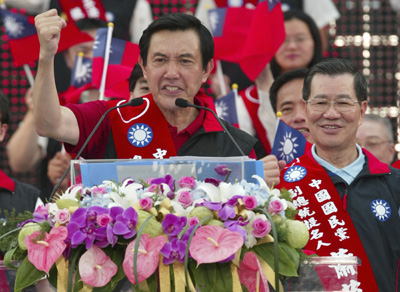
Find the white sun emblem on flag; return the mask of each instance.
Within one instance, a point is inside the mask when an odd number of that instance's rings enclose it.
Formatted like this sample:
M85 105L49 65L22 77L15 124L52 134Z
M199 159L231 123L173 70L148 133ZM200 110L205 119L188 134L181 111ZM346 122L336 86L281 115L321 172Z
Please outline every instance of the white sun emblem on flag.
M75 77L79 84L80 83L86 83L91 77L92 70L91 65L89 62L87 63L85 63L80 66L77 69L75 73Z
M307 173L307 169L301 166L292 166L285 172L284 179L287 182L292 182L299 181L305 177Z
M14 36L12 37L16 37L23 34L24 27L22 23L17 21L14 17L8 15L8 16L5 17L4 22L4 26L7 33L8 34Z
M130 127L128 134L128 139L131 144L137 147L144 147L146 146L152 141L153 137L153 132L151 128L147 125L142 123L138 123Z
M283 146L277 150L281 151L280 152L279 158L283 159L287 162L289 162L293 160L294 159L294 155L292 155L297 153L297 152L296 148L300 145L294 142L297 140L297 137L291 137L292 133L287 131L283 137L283 141L278 142Z
M218 117L223 118L224 118L228 116L228 105L223 101L220 102L215 104L216 110L216 114L217 112Z
M390 217L391 213L391 208L389 204L384 200L380 199L381 200L376 200L372 201L371 205L371 209L375 216L381 221L385 221Z

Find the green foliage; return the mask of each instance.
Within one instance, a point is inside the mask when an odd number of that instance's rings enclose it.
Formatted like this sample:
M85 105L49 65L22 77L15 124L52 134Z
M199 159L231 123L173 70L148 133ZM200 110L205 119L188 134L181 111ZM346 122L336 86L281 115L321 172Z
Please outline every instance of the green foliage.
M233 284L232 283L232 275L230 267L231 262L225 263L214 263L202 264L196 267L197 263L192 259L189 263L190 274L192 275L197 286L202 291L210 291L217 292L232 291Z
M297 257L293 254L298 252L288 245L283 243L279 243L279 250L278 254L279 260L279 274L282 276L292 277L293 276L298 276L297 271L298 263L299 259L297 259L297 266L291 259ZM259 245L254 246L251 250L257 254L265 261L274 269L274 257L273 242L266 243Z
M45 272L44 271L40 271L29 261L27 257L26 257L22 262L17 272L15 286L15 290L16 292L20 291L25 288L36 283L39 280L45 276Z
M14 248L18 246L18 232L20 228L18 226L20 223L32 218L32 213L28 211L16 215L15 208L10 212L7 210L0 210L0 214L3 214L4 219L0 219L0 251L4 252ZM26 252L19 249L17 249L13 255L13 260L22 260L26 256Z

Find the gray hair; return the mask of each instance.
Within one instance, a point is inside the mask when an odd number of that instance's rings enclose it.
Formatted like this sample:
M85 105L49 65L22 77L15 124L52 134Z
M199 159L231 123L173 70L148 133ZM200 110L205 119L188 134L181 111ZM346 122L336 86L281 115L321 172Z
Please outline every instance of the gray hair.
M364 117L364 121L376 122L381 124L383 126L384 130L385 131L389 141L393 143L394 142L393 133L393 128L391 123L389 119L376 114L366 114Z

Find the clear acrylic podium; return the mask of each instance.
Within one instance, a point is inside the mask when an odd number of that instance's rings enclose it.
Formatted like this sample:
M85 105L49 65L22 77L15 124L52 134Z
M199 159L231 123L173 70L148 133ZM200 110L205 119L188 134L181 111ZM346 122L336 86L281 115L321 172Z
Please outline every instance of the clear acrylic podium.
M358 277L357 266L359 265L358 258L353 256L335 257L322 256L320 257L315 257L308 259L301 263L298 271L299 277L290 279L284 283L284 290L294 292L307 292L311 291L315 292L330 291L328 292L351 291L357 291L350 288L357 288L358 284L357 277Z
M73 184L81 181L85 187L90 187L101 184L105 180L111 180L117 182L121 182L127 178L131 178L137 181L149 178L154 178L163 177L168 174L177 180L184 176L192 176L199 180L203 180L206 178L213 178L225 180L226 176L218 175L214 169L216 166L225 164L231 171L227 182L233 182L245 179L246 181L256 183L256 180L252 176L257 175L263 178L263 166L262 161L258 161L245 157L198 157L186 156L184 157L173 157L165 160L153 159L146 159L136 160L130 159L108 160L71 160L71 180Z

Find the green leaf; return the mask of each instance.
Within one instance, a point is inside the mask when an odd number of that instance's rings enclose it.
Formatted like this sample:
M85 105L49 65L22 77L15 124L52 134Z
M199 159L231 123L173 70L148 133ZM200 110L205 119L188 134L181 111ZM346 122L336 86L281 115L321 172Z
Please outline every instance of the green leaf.
M194 276L197 285L201 291L214 291L215 282L216 282L217 273L217 269L216 264L213 263L209 264L203 264L199 265L196 269L196 264L198 264L194 261L190 261L192 262L189 262L190 266L190 270L191 270Z
M232 278L232 273L230 267L230 262L226 263L218 263L216 264L217 268L217 276L214 290L215 292L222 291L220 292L228 291L232 291L233 287Z
M14 252L16 251L18 247L16 247L7 251L4 257L4 262L3 262L6 267L10 269L17 269L17 267L13 264L12 260Z
M148 286L151 292L157 292L158 290L157 280L157 276L156 273L153 273L150 277L146 279L147 283Z
M249 292L246 287L242 284L241 285L243 292Z
M36 283L39 280L44 277L46 273L44 271L40 271L29 261L27 257L22 261L22 262L20 266L17 271L15 286L15 290L16 292L20 291L25 288Z
M294 276L298 276L297 272L298 264L296 267L290 258L283 248L281 247L282 243L279 243L279 250L278 254L279 260L279 274L285 276L291 277ZM266 243L256 246L251 249L255 252L274 269L274 259L273 242L269 242L271 243Z

